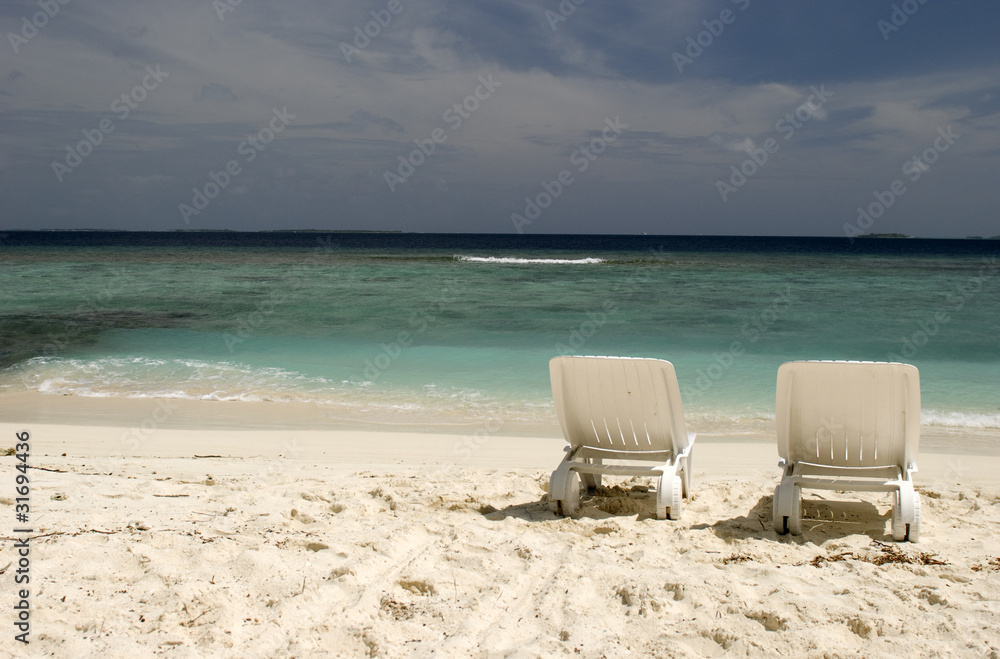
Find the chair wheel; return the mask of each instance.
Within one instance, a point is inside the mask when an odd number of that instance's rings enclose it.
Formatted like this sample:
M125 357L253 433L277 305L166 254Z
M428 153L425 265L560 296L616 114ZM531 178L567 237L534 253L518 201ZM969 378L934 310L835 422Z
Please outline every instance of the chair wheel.
M920 508L920 497L919 493L914 493L914 521L908 525L907 540L910 542L914 543L919 542L921 521Z
M674 476L672 480L672 484L670 504L668 514L668 518L675 521L680 519L682 506L683 490L683 484L681 476Z
M798 485L791 486L791 495L790 500L783 500L782 495L786 491L780 483L775 490L773 500L773 523L774 529L780 536L791 532L794 536L801 534L801 489Z
M919 541L920 531L920 494L913 492L914 520L909 523L902 522L901 513L900 493L897 491L894 496L894 502L892 512L892 525L891 529L893 540L897 542L909 541L914 543Z

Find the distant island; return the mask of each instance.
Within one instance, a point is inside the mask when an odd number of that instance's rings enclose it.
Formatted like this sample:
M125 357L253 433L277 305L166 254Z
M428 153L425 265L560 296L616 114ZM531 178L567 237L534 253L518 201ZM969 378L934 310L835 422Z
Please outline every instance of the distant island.
M265 229L250 231L227 229L172 229L171 232L221 232L244 233L375 233L379 234L392 233L405 233L400 230L376 230L352 229Z
M901 238L912 238L914 237L909 235L898 233L870 233L868 234L863 234L856 236L859 238L890 238L894 239Z
M327 233L376 233L380 234L391 233L414 233L400 230L337 229L268 229L252 230L228 229L186 229L182 228L163 230L107 229L97 228L76 228L64 229L42 228L30 230L12 229L8 231L30 232L34 231L45 232L81 232L130 233L134 232L157 233L177 232L196 233Z

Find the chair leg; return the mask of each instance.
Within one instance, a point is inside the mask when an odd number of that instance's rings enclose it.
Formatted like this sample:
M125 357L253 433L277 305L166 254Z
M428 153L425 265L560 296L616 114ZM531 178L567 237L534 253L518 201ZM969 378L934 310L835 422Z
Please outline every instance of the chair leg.
M772 516L773 528L777 534L782 535L787 533L787 526L785 522L785 518L781 505L782 485L779 483L774 490L772 506Z
M586 486L588 494L594 494L597 488L601 485L602 479L601 474L585 473L580 475L583 483Z
M687 457L683 462L681 473L682 481L682 497L686 499L690 498L691 492L690 490L691 476L693 464L693 448L690 449Z
M678 520L681 514L682 504L682 477L670 471L666 471L660 477L657 482L656 505L656 519L665 519Z
M910 542L914 543L919 542L921 521L920 514L920 504L921 502L919 493L914 492L914 497L913 505L914 513L914 518L910 525L907 538Z
M893 500L891 524L891 533L892 537L895 542L903 542L906 535L906 525L902 519L900 497L899 491L893 492Z
M671 480L672 484L671 497L671 504L669 514L670 519L676 521L680 519L681 515L683 492L683 478L675 474Z
M566 486L564 492L564 497L562 500L562 514L568 516L575 514L579 510L580 501L581 473L571 469L566 479Z
M905 482L895 494L892 515L892 536L895 542L909 541L918 543L920 532L920 495L914 491L911 483Z
M565 484L568 468L563 467L568 465L563 461L550 477L548 502L550 511L556 514L560 514L562 506L562 499L564 498Z
M572 515L579 506L579 500L580 474L571 469L571 461L563 461L550 477L549 490L549 508L553 513L565 515Z
M801 490L799 486L783 480L775 489L773 500L773 521L774 529L780 536L790 532L794 535L801 535Z
M655 513L656 519L662 520L667 518L667 510L669 506L669 500L665 493L667 480L669 476L666 472L659 476L656 482Z

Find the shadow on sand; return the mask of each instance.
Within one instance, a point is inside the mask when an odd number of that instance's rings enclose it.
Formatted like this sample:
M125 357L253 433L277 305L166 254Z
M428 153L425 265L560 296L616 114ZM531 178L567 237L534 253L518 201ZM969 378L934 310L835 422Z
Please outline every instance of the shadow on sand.
M827 540L861 534L873 540L891 540L891 533L887 533L887 524L891 518L891 508L882 514L876 505L870 502L853 499L826 498L814 495L802 498L802 535L779 535L775 532L772 519L773 511L773 495L767 495L760 498L746 515L720 520L710 525L693 525L692 529L709 529L720 538L729 539L752 537L774 539L800 544L812 543L821 544Z
M891 535L888 531L891 509L880 512L875 503L854 499L817 496L804 496L802 500L802 535L778 535L774 530L772 519L773 495L761 496L746 514L719 520L711 524L692 524L686 527L695 530L709 530L722 539L738 539L755 538L777 540L799 544L813 543L820 544L828 540L860 534L879 541L891 541ZM541 500L497 509L487 504L478 511L490 521L501 521L509 517L534 522L582 518L601 520L619 517L634 517L638 520L655 519L655 493L645 486L637 485L627 488L617 485L611 487L598 487L594 492L582 494L580 510L569 519L549 511L547 494Z

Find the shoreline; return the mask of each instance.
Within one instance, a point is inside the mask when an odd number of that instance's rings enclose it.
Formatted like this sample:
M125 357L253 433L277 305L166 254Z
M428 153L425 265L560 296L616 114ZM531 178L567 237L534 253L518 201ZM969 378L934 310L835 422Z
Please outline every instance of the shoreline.
M372 468L410 464L486 468L553 470L561 459L566 443L556 422L550 426L470 423L461 425L357 423L334 419L323 409L311 404L160 399L88 398L26 392L0 396L0 450L13 445L15 433L28 429L47 457L160 458L193 459L206 454L234 460L274 460L291 464L306 461ZM916 484L935 483L935 487L961 488L964 484L1000 485L1000 431L933 427L922 427ZM774 480L778 475L776 437L773 432L699 433L695 445L695 477L711 480L746 477L751 473Z
M31 434L34 457L44 456L46 469L94 458L122 464L139 460L167 460L188 463L214 464L218 461L249 465L255 463L278 465L293 469L302 466L335 468L339 472L373 469L424 469L428 467L457 470L474 469L539 470L550 473L560 463L566 443L560 438L493 435L474 441L466 437L438 433L337 430L247 430L161 429L135 442L118 427L41 424L15 424L0 421L0 450L13 446L15 433L27 430ZM721 440L699 441L695 442L693 475L697 482L719 482L737 479L769 482L772 489L780 476L777 451L773 443ZM1000 455L986 455L955 452L921 451L914 480L917 488L956 492L967 487L1000 487Z
M45 394L29 391L0 394L0 425L38 425L119 428L115 436L128 435L139 440L164 430L311 432L345 433L350 432L420 435L447 435L470 438L479 444L487 437L498 436L562 440L562 434L554 414L551 423L510 422L502 419L494 419L446 422L438 419L425 423L390 422L340 418L324 407L310 403L225 401L153 398L85 397ZM922 425L920 451L961 455L1000 456L1000 429ZM698 443L776 443L774 424L756 423L745 431L705 429L689 419L687 430L698 433Z

